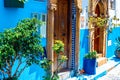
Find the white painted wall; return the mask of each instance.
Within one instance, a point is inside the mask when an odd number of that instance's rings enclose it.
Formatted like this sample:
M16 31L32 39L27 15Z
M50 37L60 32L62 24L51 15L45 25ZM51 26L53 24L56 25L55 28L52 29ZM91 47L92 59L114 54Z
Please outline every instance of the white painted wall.
M115 16L120 19L120 0L115 0L115 9L113 9L115 10L111 9L110 4L111 6L110 1L112 0L109 0L109 4L108 2L109 6L108 5L109 10L109 17L110 19L114 17ZM120 21L117 21L117 23L120 23Z
M116 0L116 15L119 19L120 17L120 0Z
M108 6L109 12L109 18L111 18L115 16L115 10L111 9L110 4L111 6L110 1L112 0L109 0Z

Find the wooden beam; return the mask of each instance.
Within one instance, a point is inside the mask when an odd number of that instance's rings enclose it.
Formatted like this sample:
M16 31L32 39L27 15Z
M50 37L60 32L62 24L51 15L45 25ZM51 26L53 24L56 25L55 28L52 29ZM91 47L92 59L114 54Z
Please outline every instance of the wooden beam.
M74 0L76 7L80 10L82 10L82 0Z
M69 49L68 47L69 51L69 59L67 60L69 60L68 64L68 68L71 69L71 65L72 61L71 57L72 55L72 0L68 0L70 1L69 4L70 8L69 6L69 23L70 21L69 25L70 29L69 42Z
M52 4L56 4L57 2L57 0L49 0L49 3Z
M56 9L56 4L49 4L48 9L48 17L47 21L48 19L47 24L47 55L49 60L54 61L54 55L52 47L53 47L54 41L54 12ZM51 69L52 74L54 71L54 65L52 62Z
M76 41L75 46L76 44L75 51L76 52L75 55L76 53L75 58L76 56L75 63L76 61L75 66L76 70L78 70L79 58L79 48L80 44L79 46L80 42L79 44L80 34L79 36L80 32L80 13L78 8L76 11Z

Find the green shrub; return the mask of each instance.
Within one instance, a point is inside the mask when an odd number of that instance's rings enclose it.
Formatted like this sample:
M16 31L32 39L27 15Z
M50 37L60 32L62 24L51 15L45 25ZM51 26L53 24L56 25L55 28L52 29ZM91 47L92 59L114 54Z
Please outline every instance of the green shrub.
M84 58L90 59L94 59L98 58L97 53L96 51L92 51L90 52L84 56L86 57Z

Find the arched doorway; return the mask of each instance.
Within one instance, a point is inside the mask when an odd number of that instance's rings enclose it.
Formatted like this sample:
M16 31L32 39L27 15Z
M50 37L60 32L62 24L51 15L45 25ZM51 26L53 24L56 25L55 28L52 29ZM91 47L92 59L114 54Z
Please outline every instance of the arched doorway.
M97 63L98 65L96 66L100 66L106 63L107 62L106 53L106 28L107 26L106 25L102 26L102 27L95 24L91 24L89 25L90 29L89 27L90 31L89 29L90 34L89 32L90 36L90 49L91 51L96 50L98 54L99 58L97 59ZM106 18L107 14L108 14L107 11L107 4L108 6L107 0L94 0L96 1L91 1L90 6L91 7L90 10L90 16L95 17L93 18L98 18L98 17L102 18Z
M95 49L98 53L98 55L103 56L103 52L104 54L103 49L103 43L104 37L102 36L106 33L104 33L104 29L99 26L95 25L94 34L94 51ZM99 2L96 6L95 11L96 17L101 17L105 14L100 10L105 8L102 7L101 8ZM101 4L101 6L102 6L102 5Z

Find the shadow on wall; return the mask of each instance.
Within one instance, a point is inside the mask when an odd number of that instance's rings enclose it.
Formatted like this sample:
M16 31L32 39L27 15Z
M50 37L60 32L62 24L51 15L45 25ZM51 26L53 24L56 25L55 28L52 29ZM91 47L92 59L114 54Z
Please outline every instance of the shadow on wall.
M20 77L19 80L42 80L42 78L45 74L45 72L42 68L35 64L32 65L23 72Z
M39 66L41 65L32 64L31 66L25 69L21 75L20 74L19 80L42 80L43 76L45 76L46 73L45 73L44 69ZM46 47L46 42L43 38L42 40L42 44L44 51L44 57L47 57L46 49L45 45ZM18 65L18 61L16 61L14 67L13 66L12 72L14 72L16 68L16 65ZM23 64L19 67L21 68L26 64ZM39 59L41 60L44 58L40 56ZM43 47L43 45L44 45L44 46ZM0 75L0 77L1 77L1 76ZM1 80L1 79L0 78L0 80Z
M44 69L40 67L40 65L33 64L23 72L19 79L20 80L27 80L25 79L30 80L42 80L42 79L45 74L45 73ZM45 54L44 58L45 57L47 57L46 50L45 46L44 48L43 46L44 52L44 56ZM42 61L43 57L41 57L40 58Z

